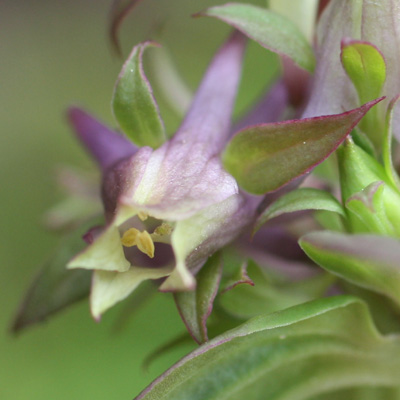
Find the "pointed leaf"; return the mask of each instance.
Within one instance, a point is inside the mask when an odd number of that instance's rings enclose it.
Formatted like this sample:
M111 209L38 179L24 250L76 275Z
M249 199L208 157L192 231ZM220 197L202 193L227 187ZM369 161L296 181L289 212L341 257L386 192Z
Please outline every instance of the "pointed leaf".
M352 387L359 387L367 384L374 387L384 386L397 388L399 386L398 371L400 367L400 339L396 336L382 337L374 327L366 305L353 297L343 296L327 298L296 306L277 313L254 318L239 327L225 333L202 346L181 360L155 381L136 398L136 400L179 400L244 399L307 400L315 396Z
M254 194L261 194L275 190L299 176L304 174L328 157L340 144L371 107L382 99L379 99L368 103L359 108L337 115L318 117L308 119L288 121L272 124L264 124L247 128L236 135L228 145L223 155L224 166L236 179L243 189Z
M258 230L265 223L270 219L274 218L283 214L293 212L307 210L324 210L334 212L344 217L345 213L341 205L333 195L328 192L322 190L311 188L300 188L284 195L267 207L259 217L254 228L254 232Z
M297 64L301 67L309 71L313 71L315 64L315 60L312 48L297 26L288 19L280 15L265 9L251 5L236 3L229 3L225 5L212 7L196 15L215 17L231 25L259 43L262 46L274 52L288 56Z
M196 278L197 285L195 290L187 292L181 292L175 293L174 297L181 316L191 336L199 343L203 343L208 340L206 323L208 318L211 313L213 307L213 303L218 290L222 272L222 261L221 257L218 253L210 258L206 264L202 268Z
M299 244L308 256L315 262L328 271L348 281L360 286L385 295L400 305L400 241L396 239L374 235L349 235L326 231L307 234L300 239Z
M297 26L311 44L313 42L313 38L315 26L315 23L319 0L303 0L300 2L294 2L291 0L269 0L268 3L269 9L282 15L288 18Z
M158 147L166 140L166 136L163 122L160 116L158 106L153 96L151 87L144 73L142 63L142 58L144 50L150 45L156 44L148 42L134 47L122 69L115 86L112 102L113 110L115 117L121 128L132 141L139 146L149 146L154 148Z
M50 259L46 263L32 283L22 303L13 323L12 330L17 332L37 322L44 320L48 317L81 299L89 295L91 278L91 272L83 270L69 271L66 266L71 257L81 250L86 246L82 236L91 227L101 222L102 218L96 217L83 225L73 233L65 237Z

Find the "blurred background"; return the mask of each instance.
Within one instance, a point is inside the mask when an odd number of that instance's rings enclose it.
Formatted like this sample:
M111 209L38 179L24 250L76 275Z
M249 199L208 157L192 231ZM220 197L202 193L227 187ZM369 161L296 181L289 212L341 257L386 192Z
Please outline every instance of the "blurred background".
M162 356L146 372L141 365L145 356L159 346L184 331L170 295L159 294L146 304L120 329L116 328L122 304L107 313L98 324L91 319L87 299L54 316L46 322L30 328L15 337L9 330L11 321L26 290L39 267L58 243L59 236L41 225L43 213L63 197L55 183L55 171L61 166L72 166L91 171L94 167L72 135L65 119L65 108L71 104L80 104L114 127L110 106L113 85L123 61L113 53L107 36L108 20L111 0L32 1L16 0L1 0L0 5L0 126L1 221L0 238L0 399L46 399L131 399L151 381L195 345L188 345ZM201 0L144 0L126 19L121 30L121 40L124 57L128 55L130 48L141 41L156 38L170 53L182 77L193 91L213 54L229 32L229 28L218 21L204 18L192 19L191 14L212 5L223 4L223 1ZM240 115L264 90L278 71L278 59L252 42L248 50L236 114ZM172 133L179 123L179 117L168 104L158 87L153 87L168 129ZM266 0L255 0L248 3L264 5Z

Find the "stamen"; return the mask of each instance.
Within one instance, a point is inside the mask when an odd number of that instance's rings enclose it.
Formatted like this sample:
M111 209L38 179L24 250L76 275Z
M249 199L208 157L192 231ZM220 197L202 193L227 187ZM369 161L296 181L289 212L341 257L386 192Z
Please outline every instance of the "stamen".
M137 212L139 213L137 214L140 220L143 221L147 220L148 216L149 215L145 212L139 211L141 212Z
M137 246L139 250L146 254L151 258L155 257L154 256L154 252L155 248L154 243L150 235L147 231L143 231L142 233L141 231L137 238Z
M154 234L162 236L166 235L170 235L172 232L173 228L168 224L163 222L163 223L154 230Z
M122 237L121 240L122 245L126 247L132 247L136 245L140 251L144 253L151 258L153 258L155 249L153 240L148 232L146 231L141 232L135 228L131 228L125 232Z
M121 240L122 245L126 247L132 247L136 245L137 243L137 238L140 233L140 231L134 228L131 228L125 232L122 237Z

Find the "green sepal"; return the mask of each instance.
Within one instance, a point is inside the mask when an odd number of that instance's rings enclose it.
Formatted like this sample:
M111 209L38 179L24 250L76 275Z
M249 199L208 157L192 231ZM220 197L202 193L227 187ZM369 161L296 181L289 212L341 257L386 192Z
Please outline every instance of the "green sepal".
M100 217L96 217L83 224L72 233L65 236L62 240L51 258L47 261L31 284L25 296L11 328L14 332L18 332L33 324L44 320L61 310L89 295L91 282L91 271L83 270L68 270L66 266L69 260L78 252L85 248L86 244L81 237L92 227L103 223L104 219Z
M218 290L222 272L222 258L219 253L215 253L202 268L196 278L196 286L195 290L184 292L178 292L174 293L174 297L181 316L189 332L198 343L205 343L208 339L206 322L212 310L214 300Z
M134 47L129 57L123 66L115 86L112 101L112 107L114 115L124 133L138 146L148 146L156 148L162 145L166 139L166 135L164 125L159 112L158 106L153 96L151 87L144 73L142 65L142 58L144 50L151 45L155 45L155 43L147 42Z
M277 313L255 317L242 325L219 336L197 349L181 360L155 381L139 395L135 400L206 400L228 398L232 400L285 399L304 400L351 387L359 387L368 383L369 387L399 388L400 348L400 340L398 336L383 337L377 332L365 303L353 297L347 296L325 298L293 307Z
M323 210L337 213L345 218L345 213L342 206L332 194L322 190L311 188L301 188L290 192L282 196L265 209L263 213L257 219L253 232L256 232L265 223L270 219L274 218L283 214L292 212L308 210Z
M311 72L315 69L315 57L310 44L296 25L287 18L263 8L247 4L235 3L229 3L224 5L209 8L202 12L197 14L197 16L207 16L217 18L231 25L264 47L279 54L286 55L302 68Z

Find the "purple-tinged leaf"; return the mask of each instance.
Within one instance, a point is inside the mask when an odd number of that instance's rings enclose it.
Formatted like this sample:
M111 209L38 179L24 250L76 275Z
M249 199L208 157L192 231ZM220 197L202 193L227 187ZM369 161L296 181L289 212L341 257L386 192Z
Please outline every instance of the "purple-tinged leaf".
M220 281L222 272L222 257L217 253L209 259L207 263L202 268L196 278L197 285L195 290L187 292L179 292L174 294L175 301L177 305L180 314L189 332L195 341L200 344L208 341L207 330L207 320L212 311L214 299L218 291Z
M351 235L324 231L307 234L300 239L299 244L308 256L315 262L328 271L354 284L382 294L392 299L400 307L400 240L376 235Z
M228 145L223 155L224 167L234 176L241 187L248 192L256 194L263 194L277 189L296 178L308 172L325 159L337 148L370 108L383 99L378 99L353 110L337 115L325 116L308 119L287 121L273 124L263 124L247 128L236 135Z
M285 194L266 208L257 220L254 228L254 232L260 229L262 225L266 223L270 219L277 217L284 214L298 211L311 210L323 210L337 213L344 217L345 213L342 207L336 198L328 192L322 190L311 188L301 188Z
M99 165L103 171L107 169L121 160L133 155L138 149L130 141L120 134L108 128L88 113L77 107L71 107L68 111L68 118L75 131L78 138L88 152Z
M122 53L120 45L118 36L121 25L123 21L132 10L141 0L113 0L112 6L110 11L109 20L109 34L112 45L118 55L122 56Z
M304 400L353 387L361 386L398 388L399 384L398 373L400 366L400 341L397 335L383 336L376 330L366 304L353 297L347 296L339 296L322 299L296 306L277 313L259 316L211 340L182 359L157 379L138 396L135 400L174 400L243 399L251 400L266 399L289 399Z
M46 262L36 278L32 282L20 307L13 323L12 328L13 332L18 332L33 324L44 320L56 313L78 301L88 296L90 291L91 274L89 271L81 270L71 271L66 269L66 265L72 256L85 247L85 243L82 239L82 235L92 226L99 223L101 219L98 217L88 222L83 225L73 233L65 236L51 258Z
M121 71L115 86L112 102L113 112L121 128L131 140L139 146L148 146L156 148L162 145L166 139L166 135L164 125L160 115L157 103L153 95L152 89L143 71L142 59L144 50L151 45L155 45L155 43L147 42L134 47L123 67Z
M315 59L312 48L297 26L288 19L280 15L265 9L251 5L238 3L229 3L221 6L211 7L195 16L208 16L217 18L231 25L259 43L262 46L274 52L288 56L301 67L312 72L315 65Z

